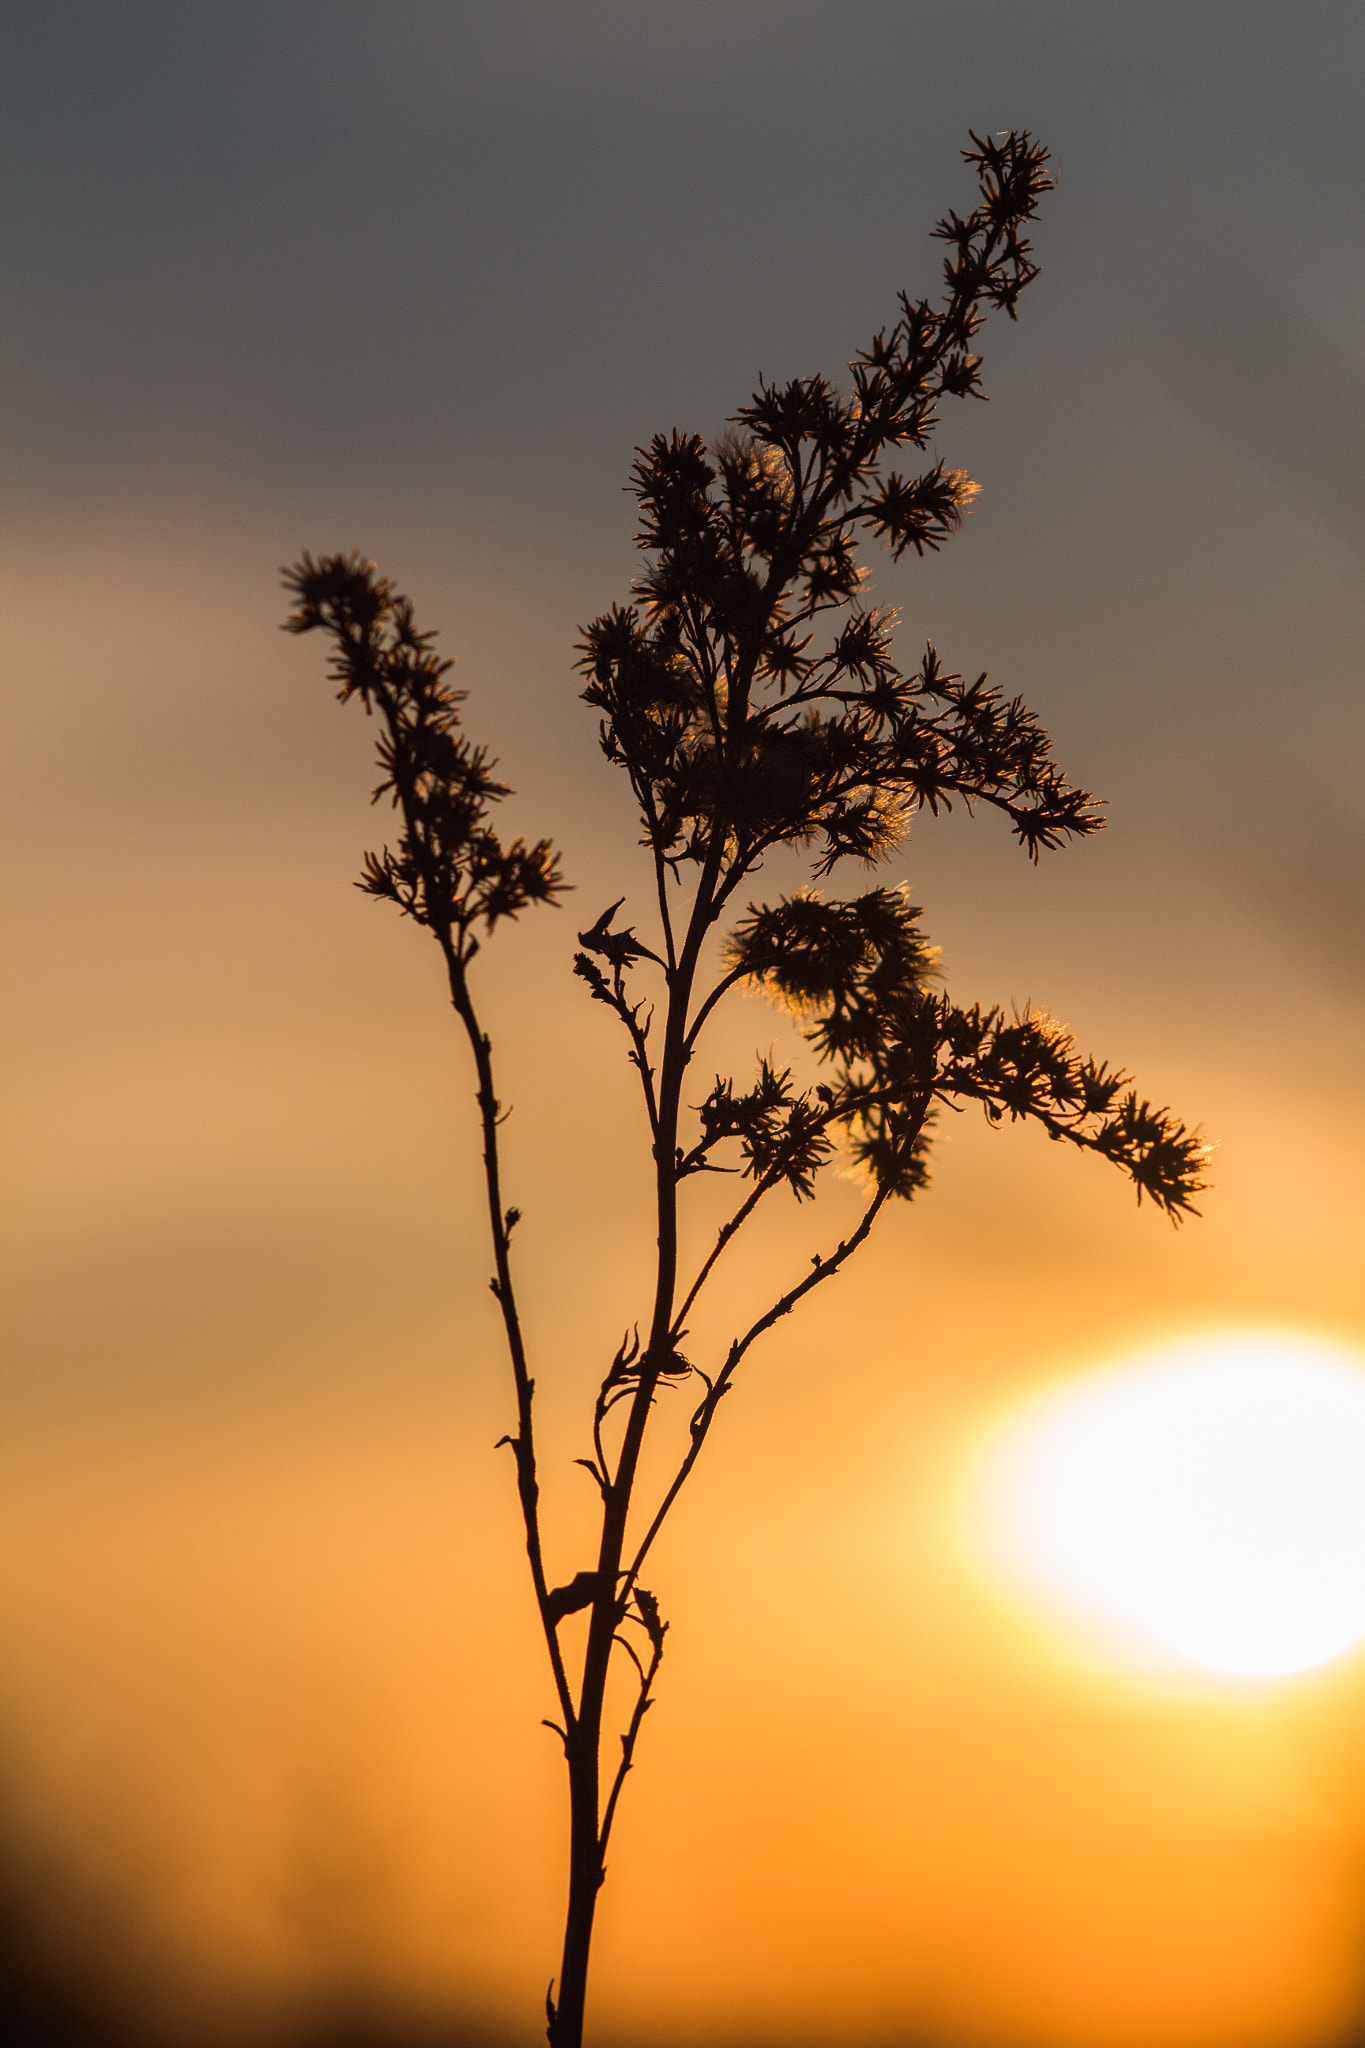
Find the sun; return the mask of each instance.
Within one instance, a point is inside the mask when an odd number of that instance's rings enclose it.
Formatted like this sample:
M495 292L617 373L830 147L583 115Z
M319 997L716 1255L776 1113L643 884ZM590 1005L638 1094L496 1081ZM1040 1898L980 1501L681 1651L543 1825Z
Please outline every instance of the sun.
M1340 1346L1292 1336L1230 1333L1167 1347L1056 1387L1015 1413L993 1438L977 1471L978 1518L997 1566L1043 1595L1215 1672L1266 1679L1326 1664L1365 1637L1365 1358Z

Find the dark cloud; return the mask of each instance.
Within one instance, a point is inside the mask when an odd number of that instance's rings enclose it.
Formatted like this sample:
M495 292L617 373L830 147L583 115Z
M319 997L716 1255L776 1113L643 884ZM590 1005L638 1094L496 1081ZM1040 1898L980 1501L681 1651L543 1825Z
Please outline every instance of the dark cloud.
M1229 830L1222 844L1220 866L1243 904L1278 933L1290 966L1308 973L1345 1000L1355 1002L1365 993L1365 803L1352 807L1312 772L1266 759L1263 772L1267 789L1273 788L1280 824L1273 835L1259 828L1254 812L1244 812L1240 824Z
M1131 277L1122 295L1131 332L1150 371L1197 432L1256 473L1278 498L1306 514L1359 564L1365 565L1365 359L1347 348L1277 279L1264 258L1228 234L1170 221L1162 255L1150 251L1139 290ZM1276 934L1289 962L1350 1000L1365 990L1365 786L1354 804L1340 792L1341 752L1327 762L1322 728L1331 722L1331 691L1313 679L1319 714L1305 725L1297 721L1305 679L1294 675L1259 705L1245 700L1228 740L1240 756L1239 785L1214 793L1209 864L1243 908ZM1338 707L1337 740L1349 761L1355 721L1344 703Z
M311 0L188 9L149 0L118 7L56 0L11 11L0 110L6 184L11 458L28 491L74 488L94 477L168 478L210 494L231 477L274 488L303 470L326 485L350 475L485 498L503 473L533 461L544 482L600 460L606 489L662 401L712 426L765 373L837 365L890 308L910 250L924 267L923 228L955 194L948 181L967 126L1033 125L1052 146L1065 179L1049 247L1068 212L1090 234L1107 209L1184 165L1191 183L1219 185L1229 121L1281 98L1296 45L1311 103L1285 116L1299 130L1328 126L1356 38L1348 9L1317 7L1310 39L1273 6L886 5L750 0L671 13L609 3L563 11L543 4L455 8L405 0L383 7Z
M1253 251L1212 247L1190 243L1154 262L1146 280L1149 290L1129 296L1129 317L1147 363L1167 392L1203 432L1245 461L1327 526L1344 547L1365 564L1365 357L1342 346L1278 281ZM1343 237L1343 261L1359 271L1365 251Z

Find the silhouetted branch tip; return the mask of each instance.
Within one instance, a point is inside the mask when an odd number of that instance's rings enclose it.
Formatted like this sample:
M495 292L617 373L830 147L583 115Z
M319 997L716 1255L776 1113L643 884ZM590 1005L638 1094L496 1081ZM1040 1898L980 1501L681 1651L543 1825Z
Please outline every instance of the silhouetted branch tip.
M487 750L471 744L460 730L459 706L465 697L445 680L452 664L432 652L434 635L417 631L411 604L369 561L355 554L301 559L283 578L296 601L284 627L294 634L323 630L332 640L330 672L343 702L356 695L384 723L377 749L383 776L374 796L389 796L403 819L398 846L366 854L359 887L394 904L433 931L464 965L472 955L476 925L487 931L536 902L555 902L566 887L549 841L503 843L491 825L491 807L509 794L507 786L495 780Z

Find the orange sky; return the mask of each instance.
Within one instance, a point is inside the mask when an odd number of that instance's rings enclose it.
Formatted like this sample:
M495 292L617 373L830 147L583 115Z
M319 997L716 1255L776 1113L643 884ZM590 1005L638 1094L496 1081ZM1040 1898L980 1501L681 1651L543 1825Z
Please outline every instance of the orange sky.
M321 83L305 88L308 8L173 35L150 4L106 53L143 124L112 114L90 9L56 9L93 40L74 70L35 17L20 42L35 101L83 127L78 167L35 184L56 225L26 271L15 497L5 510L9 1177L0 1766L9 1861L70 1963L178 2041L251 2036L263 2017L349 1996L536 2033L559 1938L562 1790L501 1434L511 1418L486 1285L469 1075L425 940L349 887L373 824L366 722L330 703L317 648L278 635L277 565L303 547L362 544L415 591L517 793L514 826L558 838L578 893L489 951L485 987L512 1116L507 1165L565 1576L584 1563L583 1394L639 1308L644 1154L609 1021L567 974L574 932L643 874L621 867L634 830L568 675L573 634L632 573L624 479L634 439L675 423L713 431L762 370L837 368L912 275L954 185L960 101L1044 129L1066 171L1037 305L986 346L991 402L942 437L986 485L980 509L943 561L877 575L906 629L1035 703L1069 771L1113 801L1109 831L1033 871L990 819L925 825L902 861L959 1000L1037 1001L1216 1140L1205 1219L1174 1232L1097 1162L952 1118L928 1196L889 1218L861 1263L758 1351L657 1560L669 1655L612 1851L593 1990L602 2043L978 2042L1033 2048L1300 2048L1365 2010L1365 1658L1260 1687L1141 1672L987 1582L966 1555L955 1488L983 1431L1027 1389L1188 1331L1254 1325L1365 1343L1365 1102L1360 1087L1359 548L1334 448L1358 445L1363 412L1314 412L1348 343L1350 295L1288 205L1330 193L1352 250L1365 216L1321 145L1359 19L1325 6L1275 149L1289 196L1235 213L1256 111L1281 105L1285 49L1179 29L1175 12L1116 8L1113 33L1037 7L1034 41L997 10L863 9L855 47L905 68L912 15L947 89L909 166L888 157L862 218L810 256L803 206L825 205L826 155L784 179L722 137L674 213L669 169L700 91L741 104L764 83L763 9L699 10L698 49L658 27L626 50L608 8L589 10L600 63L406 9L381 60L347 5ZM1240 441L1275 363L1231 349L1226 402L1205 399L1157 258L1187 176L1211 221L1254 237L1248 269L1318 326L1322 377L1299 390L1300 444L1323 449L1321 506L1276 440ZM378 182L350 229L373 260L469 276L467 295L421 301L429 328L331 326L321 257L294 301L289 237L354 146ZM698 1343L838 1232L851 1197L765 1224ZM508 336L535 303L568 351L496 445ZM774 199L773 270L757 276L726 199L741 174ZM776 1013L739 999L715 1035L716 1064L784 1042ZM802 4L783 90L815 106L825 10ZM664 164L633 125L612 156L602 124L652 77ZM431 170L448 146L487 170L490 212ZM326 107L360 105L375 64L376 126L342 148ZM402 374L367 423L350 402L386 347ZM468 96L474 141L450 143L433 75ZM932 82L874 87L886 120L930 104ZM1133 152L1155 105L1167 164L1154 190ZM1118 277L1100 206L1130 229L1138 280ZM158 307L181 352L155 357ZM532 510L515 483L544 460Z
M226 2014L352 1987L535 2023L534 1988L553 1960L562 1829L558 1774L504 1461L491 1448L509 1418L485 1294L466 1076L421 939L349 890L347 834L368 828L359 748L330 817L227 833L220 822L96 820L73 846L54 826L31 868L15 1133L31 1164L9 1240L24 1359L6 1429L8 1725L19 1833L40 1843L139 1986ZM1358 1996L1365 1797L1357 1734L1365 1665L1249 1690L1138 1677L974 1578L956 1535L951 1486L978 1435L1020 1390L1153 1339L1237 1321L1360 1338L1360 1108L1341 1087L1350 1039L1327 1002L1310 1012L1311 1072L1276 1072L1284 1025L1272 999L1211 1050L1208 989L1169 1010L1086 938L1059 871L1037 878L998 847L1000 892L1046 889L1055 1007L1219 1137L1206 1219L1174 1232L1100 1168L1019 1133L954 1121L930 1198L890 1219L861 1270L757 1355L655 1574L673 1628L664 1682L614 1850L597 1966L598 2025L621 2037L882 2039L910 2012L949 2039L1091 2044L1286 2042L1331 2021ZM508 1153L549 1444L575 1456L586 1377L629 1315L642 1211L614 1150L582 1151L583 1102L630 1157L632 1113L605 1031L562 976L578 908L516 935L487 976L513 1103ZM177 569L194 598L181 635L173 608L139 688L177 681L207 593L170 536L111 547L110 587ZM225 669L256 657L323 745L344 753L307 660L248 621L216 653ZM99 588L66 618L66 688L88 690L114 596ZM812 1220L787 1211L757 1238L742 1294L799 1260ZM780 1042L781 1019L742 1000L716 1054ZM1223 930L1219 989L1254 977L1255 935ZM1025 946L987 923L976 986L1032 992L983 957ZM550 1488L572 1536L587 1492L570 1472ZM556 1004L548 1054L531 1003Z

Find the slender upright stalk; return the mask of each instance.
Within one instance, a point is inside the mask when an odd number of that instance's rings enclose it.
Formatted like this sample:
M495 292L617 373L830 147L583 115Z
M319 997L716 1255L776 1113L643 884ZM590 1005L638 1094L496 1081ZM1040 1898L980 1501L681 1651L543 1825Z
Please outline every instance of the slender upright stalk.
M588 627L580 662L606 757L627 772L654 870L655 943L612 925L624 895L580 936L574 969L621 1022L641 1085L654 1164L656 1248L645 1340L625 1340L597 1390L587 1467L601 1498L595 1564L553 1587L545 1569L531 1374L510 1255L518 1211L504 1202L492 1049L470 993L469 966L496 925L563 889L549 843L501 842L491 809L507 792L460 730L457 693L406 599L358 557L305 558L286 580L298 600L288 630L329 632L339 693L380 714L382 785L402 816L399 846L367 855L362 886L426 927L438 941L474 1065L494 1274L516 1404L512 1448L526 1549L558 1707L571 1807L568 1894L560 1974L547 1996L550 2048L581 2048L594 1924L609 1840L660 1666L667 1626L640 1575L752 1346L811 1293L843 1273L891 1201L922 1189L935 1110L976 1101L994 1123L1029 1118L1055 1139L1108 1160L1173 1219L1192 1208L1204 1153L1198 1137L1133 1093L1127 1076L1084 1058L1046 1016L956 1005L936 990L935 957L903 888L879 887L827 902L814 886L746 910L730 932L714 985L697 995L707 938L774 850L805 853L813 886L848 859L871 868L896 852L917 812L984 804L1004 814L1029 857L1100 829L1095 800L1065 779L1028 707L944 669L932 645L907 673L892 658L892 616L867 605L856 544L870 532L900 555L939 548L959 527L976 487L939 461L909 480L884 467L899 449L928 447L942 398L981 395L974 338L989 307L1014 317L1017 296L1037 273L1024 230L1049 182L1045 153L1026 133L972 142L981 204L934 231L947 248L941 304L901 296L898 322L853 359L846 395L818 376L759 390L715 448L676 432L642 450L633 476L649 563L632 596ZM704 1367L680 1354L685 1322L758 1204L783 1186L804 1203L838 1145L868 1186L860 1219ZM747 1089L720 1075L701 1102L683 1099L704 1026L740 982L792 1010L821 1079L805 1087L767 1058ZM751 1180L689 1286L679 1290L679 1189L692 1174L739 1171ZM660 1496L640 1501L642 1456L661 1381L702 1385ZM618 1649L633 1668L638 1687L604 1788L608 1681ZM636 971L662 975L662 1046L652 1065L653 993L632 999ZM589 1610L581 1667L571 1672L559 1635L566 1616Z
M613 1645L624 1614L619 1584L628 1520L641 1451L658 1381L672 1351L671 1329L677 1276L677 1152L682 1082L688 1061L688 1014L700 951L711 922L711 900L723 848L713 837L679 960L666 974L667 997L654 1144L657 1231L654 1299L649 1331L615 1469L605 1476L601 1535L580 1696L567 1742L571 1819L569 1891L558 1998L551 2004L549 2035L552 2048L580 2048L596 1898L605 1875L603 1827L600 1817L600 1758L604 1701Z

